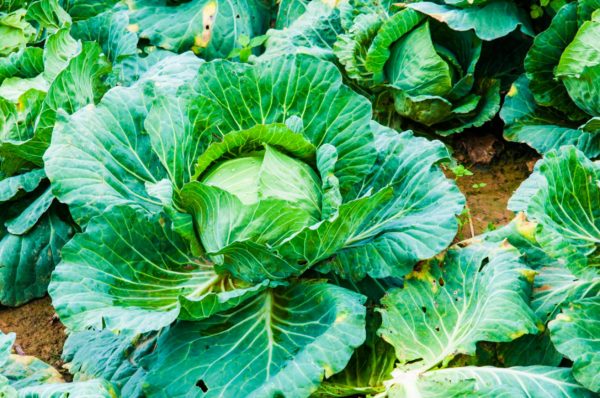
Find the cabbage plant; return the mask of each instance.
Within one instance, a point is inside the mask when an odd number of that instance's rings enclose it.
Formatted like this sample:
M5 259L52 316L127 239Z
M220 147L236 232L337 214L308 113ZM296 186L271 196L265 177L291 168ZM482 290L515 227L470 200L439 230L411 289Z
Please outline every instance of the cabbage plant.
M306 396L317 389L323 379L343 370L354 352L365 341L365 296L337 282L401 277L409 273L417 261L435 256L452 241L464 200L454 184L445 178L437 163L449 159L445 146L405 133L399 134L372 121L369 101L344 86L340 74L332 64L308 56L292 55L251 65L222 61L202 62L189 53L163 60L132 86L111 89L96 106L80 110L61 123L44 158L53 191L85 230L63 247L61 264L55 269L49 290L60 319L70 330L103 329L141 333L159 332L153 352L145 356L142 391L149 396L221 395L234 391L251 396Z
M520 212L513 222L495 231L469 240L417 268L406 277L403 289L390 289L382 301L382 325L378 332L394 346L399 363L381 396L410 397L418 394L423 397L452 396L501 396L505 394L535 397L593 397L598 391L598 361L600 305L600 280L598 270L598 202L600 198L598 166L573 147L564 147L559 151L552 151L537 163L533 174L522 184L509 203L510 210ZM562 367L564 356L574 362L572 369ZM510 318L504 312L494 313L501 308L510 309ZM467 359L459 355L469 353Z
M400 5L389 2L373 3L356 1L342 2L333 7L325 2L315 1L307 3L290 1L279 11L277 26L282 30L270 30L267 35L265 58L276 57L287 52L309 53L341 64L355 89L372 98L377 116L383 123L409 127L421 132L449 135L470 127L479 127L496 114L500 105L500 74L493 71L488 58L494 57L491 41L516 35L519 29L527 35L533 35L527 14L513 2L505 1L441 4L430 2L414 2ZM512 69L511 61L503 60L505 69ZM494 23L489 23L490 18L494 18ZM526 41L519 38L515 42Z
M600 7L597 1L583 0L564 5L557 13L547 30L537 36L525 60L526 73L515 82L507 95L501 116L506 124L505 137L510 140L526 143L542 154L566 144L574 145L588 156L594 158L600 154L599 127L600 108L598 100L599 80L597 76L600 67L595 46L600 29L597 11Z
M598 206L600 202L600 171L597 164L589 160L581 151L569 145L558 150L553 150L537 163L533 174L524 182L511 199L509 206L513 211L522 211L528 220L509 238L533 260L537 273L532 298L532 307L547 326L546 340L542 338L541 347L549 347L559 354L556 363L560 362L563 355L573 361L573 375L576 380L591 391L600 392L598 348L600 344L598 324L600 317L600 276L598 252L600 241Z

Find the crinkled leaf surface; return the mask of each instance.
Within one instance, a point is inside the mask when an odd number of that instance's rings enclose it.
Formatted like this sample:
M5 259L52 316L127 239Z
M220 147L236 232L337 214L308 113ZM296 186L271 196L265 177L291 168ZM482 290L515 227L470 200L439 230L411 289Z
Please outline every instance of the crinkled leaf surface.
M97 106L89 106L60 122L54 132L51 146L45 154L45 169L53 185L53 193L63 202L69 205L75 220L80 223L85 223L93 216L99 214L109 206L124 204L140 207L152 211L158 211L162 205L159 199L153 197L147 192L146 183L156 183L168 176L153 148L150 136L144 130L144 121L148 114L152 99L158 96L174 94L178 87L194 77L200 62L193 54L188 53L163 59L156 64L132 87L116 87L109 91ZM153 130L166 134L162 124Z
M91 221L84 233L78 235L63 248L63 260L54 271L49 289L53 304L63 323L75 331L90 327L117 330L126 329L141 332L156 330L168 325L176 319L203 319L217 312L233 307L266 287L265 282L255 286L238 282L226 276L218 275L210 264L191 256L187 242L173 231L169 220L162 214L152 216L128 207L117 207Z
M64 346L62 356L70 373L74 375L75 381L99 378L109 381L118 387L123 397L139 398L143 397L141 389L146 372L141 366L141 359L153 350L156 341L157 333L137 334L130 331L122 331L116 334L106 330L101 331L87 330L69 334Z
M475 355L475 343L479 341L509 341L524 334L537 332L536 318L528 305L528 297L533 274L519 259L519 252L511 246L492 244L484 244L449 250L444 260L432 260L421 265L407 276L404 288L391 290L382 300L382 326L379 332L382 337L394 346L402 369L428 369L440 363L445 364L458 353ZM508 313L512 314L510 318L504 317Z
M352 353L365 339L364 322L365 318L364 297L345 289L322 282L304 281L264 292L247 301L237 308L214 316L202 322L181 322L172 327L159 338L156 353L147 360L146 364L149 368L146 391L147 395L159 397L179 397L202 394L207 397L221 397L243 395L249 397L281 396L292 397L304 397L315 391L322 379L342 370L346 365Z
M437 163L449 157L447 149L439 142L414 137L411 132L399 134L381 127L376 141L378 153L374 167L367 178L359 185L355 185L355 195L359 197L372 190L376 191L390 185L394 191L393 199L380 207L351 234L345 245L332 262L324 265L324 271L332 270L348 278L362 278L367 274L376 278L391 276L404 276L411 270L416 261L432 257L445 248L452 241L457 229L457 221L455 216L461 212L464 205L464 199L454 184L444 176Z
M596 392L600 392L600 297L599 295L574 302L564 309L562 314L558 315L549 325L552 340L557 350L573 361L573 375L582 385Z
M600 262L597 251L600 244L600 188L598 184L600 177L600 171L597 165L589 160L579 151L571 146L558 151L553 151L547 154L537 167L537 171L541 177L537 177L539 190L532 195L526 211L528 218L542 225L536 237L546 252L557 259L561 263L576 269L576 262L583 261L587 264L595 266Z

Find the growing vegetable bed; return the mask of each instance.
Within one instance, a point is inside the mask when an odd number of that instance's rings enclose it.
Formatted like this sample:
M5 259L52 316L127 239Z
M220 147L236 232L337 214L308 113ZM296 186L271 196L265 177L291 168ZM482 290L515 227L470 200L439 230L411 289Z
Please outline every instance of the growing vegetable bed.
M597 0L526 2L506 0L392 2L368 0L259 0L226 2L219 0L10 0L0 4L0 397L505 397L596 397L600 392L600 169L600 5Z

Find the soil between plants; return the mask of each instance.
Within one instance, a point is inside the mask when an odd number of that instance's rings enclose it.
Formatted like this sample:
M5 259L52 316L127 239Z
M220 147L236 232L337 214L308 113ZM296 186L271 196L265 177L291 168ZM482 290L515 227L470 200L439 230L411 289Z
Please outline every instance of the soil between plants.
M489 140L474 139L472 135L466 133L451 144L455 151L454 156L474 174L458 178L457 183L466 198L475 235L485 232L488 228L499 227L511 221L514 216L512 212L506 209L508 200L514 191L529 175L533 164L539 156L524 146L502 142L499 136L492 141L501 147L494 149ZM0 330L5 333L13 332L17 334L16 344L23 354L35 356L55 367L69 380L69 375L62 367L61 353L66 336L64 327L56 317L49 297L44 297L17 308L0 307ZM462 215L463 224L457 235L456 242L471 237L471 227L467 217ZM481 153L490 153L491 162L487 164L477 164L481 159ZM455 178L449 170L445 171L449 178Z
M0 330L5 333L13 332L17 334L16 343L18 353L34 356L53 366L63 374L61 354L66 335L64 327L56 317L49 296L29 302L22 306L16 308L0 307Z
M533 165L537 157L533 157L528 153L500 159L488 165L475 165L467 168L474 174L470 176L465 176L458 179L457 184L461 191L465 195L473 226L474 234L478 235L488 230L503 226L508 223L514 218L515 214L507 209L508 200L519 186L530 174L529 168ZM467 217L461 216L464 223L456 238L460 240L471 238L471 230Z

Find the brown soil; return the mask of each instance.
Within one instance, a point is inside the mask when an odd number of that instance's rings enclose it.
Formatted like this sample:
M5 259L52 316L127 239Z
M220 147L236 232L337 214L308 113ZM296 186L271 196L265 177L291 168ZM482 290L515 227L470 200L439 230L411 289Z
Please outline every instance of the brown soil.
M464 224L457 236L457 240L468 238L506 224L512 220L515 214L507 209L508 200L519 186L530 174L534 164L539 159L539 155L524 145L507 142L503 140L499 134L492 134L473 131L457 137L450 144L455 150L454 157L472 172L472 176L464 176L457 179L457 184L467 199L467 205L470 218L465 214L460 218ZM452 172L447 172L448 177L454 178Z
M61 356L62 349L66 335L64 331L64 326L54 317L55 313L49 297L36 300L17 308L0 307L0 330L5 333L12 332L16 333L16 347L17 353L35 356L53 366L59 371L63 371Z
M522 181L526 179L529 173L525 159L520 160L507 162L503 161L486 165L477 165L469 168L473 175L459 178L457 184L467 199L467 204L471 218L474 234L477 235L486 231L506 224L512 220L515 214L507 209L507 202ZM467 217L463 216L464 225L459 233L458 239L471 238L471 227ZM477 184L486 184L478 188Z

